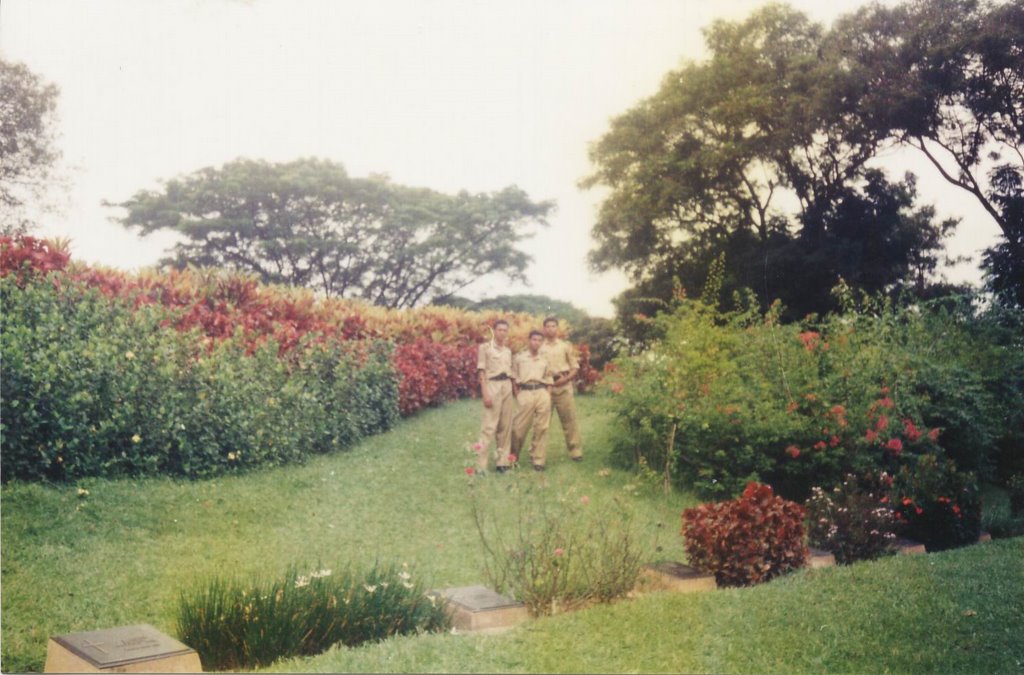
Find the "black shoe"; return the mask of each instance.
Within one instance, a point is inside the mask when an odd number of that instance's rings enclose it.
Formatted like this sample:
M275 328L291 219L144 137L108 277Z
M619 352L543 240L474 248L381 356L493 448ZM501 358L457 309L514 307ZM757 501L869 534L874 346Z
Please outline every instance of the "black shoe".
M540 465L534 464L533 469L538 472L542 472L546 470L544 465Z
M497 473L502 474L508 471L511 468L508 466L498 466L494 469Z

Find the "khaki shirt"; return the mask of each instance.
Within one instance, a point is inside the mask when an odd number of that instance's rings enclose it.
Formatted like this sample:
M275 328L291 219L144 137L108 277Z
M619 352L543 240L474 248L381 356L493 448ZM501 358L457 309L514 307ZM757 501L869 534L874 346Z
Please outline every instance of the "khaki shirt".
M540 354L545 357L552 372L557 375L566 372L579 368L578 361L575 351L571 344L563 340L557 339L552 343L545 339L539 350Z
M513 370L512 377L519 384L523 384L533 382L547 384L553 384L553 375L546 359L540 353L534 358L528 349L517 354L513 362Z
M512 350L507 346L500 347L492 342L487 342L479 345L477 370L483 370L486 378L490 379L502 375L512 376Z

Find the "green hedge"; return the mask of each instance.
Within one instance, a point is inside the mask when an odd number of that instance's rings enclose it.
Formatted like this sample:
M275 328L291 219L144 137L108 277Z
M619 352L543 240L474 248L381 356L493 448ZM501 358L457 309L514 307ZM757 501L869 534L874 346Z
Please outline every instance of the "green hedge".
M240 338L214 344L195 333L183 333L167 327L172 311L158 306L133 307L127 299L115 301L64 277L58 290L53 279L38 279L19 289L10 275L0 280L3 325L0 337L2 392L2 480L71 480L86 476L151 475L208 476L239 468L298 461L308 455L347 447L362 437L386 429L397 420L398 379L390 363L390 345L382 343L307 344L284 359L278 357L278 344L269 341L248 355Z

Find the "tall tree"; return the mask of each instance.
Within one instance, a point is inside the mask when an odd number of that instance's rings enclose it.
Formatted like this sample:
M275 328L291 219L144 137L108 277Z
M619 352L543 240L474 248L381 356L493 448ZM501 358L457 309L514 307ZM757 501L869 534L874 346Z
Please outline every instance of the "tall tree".
M406 307L452 295L487 274L501 274L520 280L530 258L517 248L532 224L544 224L551 202L533 203L522 190L511 186L495 193L447 195L430 190L396 185L384 177L351 178L340 164L313 158L280 164L243 159L167 181L160 191L141 191L125 202L111 205L126 209L120 223L145 235L164 228L179 233L184 239L164 263L179 267L190 265L225 267L255 273L265 282L307 286L334 297L358 297L386 307Z
M61 154L56 146L55 133L56 108L59 91L55 85L47 83L22 64L10 62L0 58L0 232L23 232L35 223L29 208L45 204L45 192L51 186L55 166Z
M1024 177L1024 5L1018 2L993 3L974 0L920 0L893 7L873 5L836 22L829 48L843 55L841 66L848 72L858 72L869 85L859 99L856 115L862 122L895 143L912 147L922 153L946 181L973 196L1002 231L1002 241L986 255L984 264L996 290L1024 299L1024 220L1018 204L1024 197L1021 187Z
M907 261L916 256L927 259L946 225L932 223L929 212L913 213L905 198L914 194L913 179L895 185L867 167L886 135L852 113L867 84L861 71L840 67L841 56L824 49L827 33L801 13L782 5L770 5L740 22L718 21L704 32L710 58L669 74L656 94L613 121L609 132L591 149L595 171L582 185L611 187L594 227L595 248L589 257L594 268L623 267L637 286L620 300L618 313L626 326L643 301L650 309L671 296L675 279L691 294L699 292L710 263L726 252L724 288L752 287L765 304L779 296L798 313L829 309L828 289L842 277L858 276L871 291L899 282L910 272ZM859 268L844 265L846 250L875 247L881 240L900 249L858 258ZM888 213L884 224L867 221L875 211ZM895 236L909 227L914 236Z

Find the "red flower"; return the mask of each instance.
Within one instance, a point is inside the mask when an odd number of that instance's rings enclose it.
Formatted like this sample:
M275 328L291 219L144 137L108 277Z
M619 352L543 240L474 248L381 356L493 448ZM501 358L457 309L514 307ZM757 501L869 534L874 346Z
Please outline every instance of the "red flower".
M876 423L876 431L882 431L888 427L889 421L886 415L880 415Z
M914 442L918 440L922 434L920 430L916 426L911 419L903 419L904 430L904 434L910 442Z
M915 512L918 516L919 515L923 514L923 509L920 507L915 507Z
M794 401L790 401L787 405L786 409L787 413L792 413L796 411L798 407L798 404Z
M886 448L893 451L897 455L901 453L903 449L903 445L901 439L894 438L887 441Z
M955 514L960 515L961 511L961 510L959 506L954 504L952 508L952 510Z
M837 436L832 436L829 443L830 447L837 447L840 443L840 438Z
M799 457L801 452L799 448L795 445L791 445L786 448L786 452L794 459Z
M879 401L881 407L886 408L892 408L894 404L892 400L888 396Z
M870 443L874 443L878 440L878 435L875 431L868 429L865 434L865 439Z
M939 428L934 428L929 431L928 436L932 442L937 442L940 432Z
M475 471L474 471L473 467L466 467L465 469L465 473L470 476L474 475Z
M621 393L624 389L623 384L618 382L613 382L610 386L611 391L616 394Z
M845 408L841 405L835 405L830 409L831 413L838 416L845 414Z
M564 554L564 550L560 547L554 549L554 554L556 557L560 557Z
M904 506L908 506L912 504L913 502L909 497L905 497L902 499L902 503Z
M508 456L508 461L511 463L515 463L518 459L516 455L510 453Z
M889 502L889 498L888 496L884 496L879 500L881 501L879 502L884 504Z
M940 496L937 500L940 504L945 504L950 502L949 498L944 496Z
M798 336L807 351L813 351L818 344L820 339L820 333L813 331L807 331L799 334Z
M890 393L890 388L888 387L881 387L880 392L884 395L886 395Z
M813 447L818 450L824 450L827 446L826 442L824 441L820 441L816 443L815 443Z

